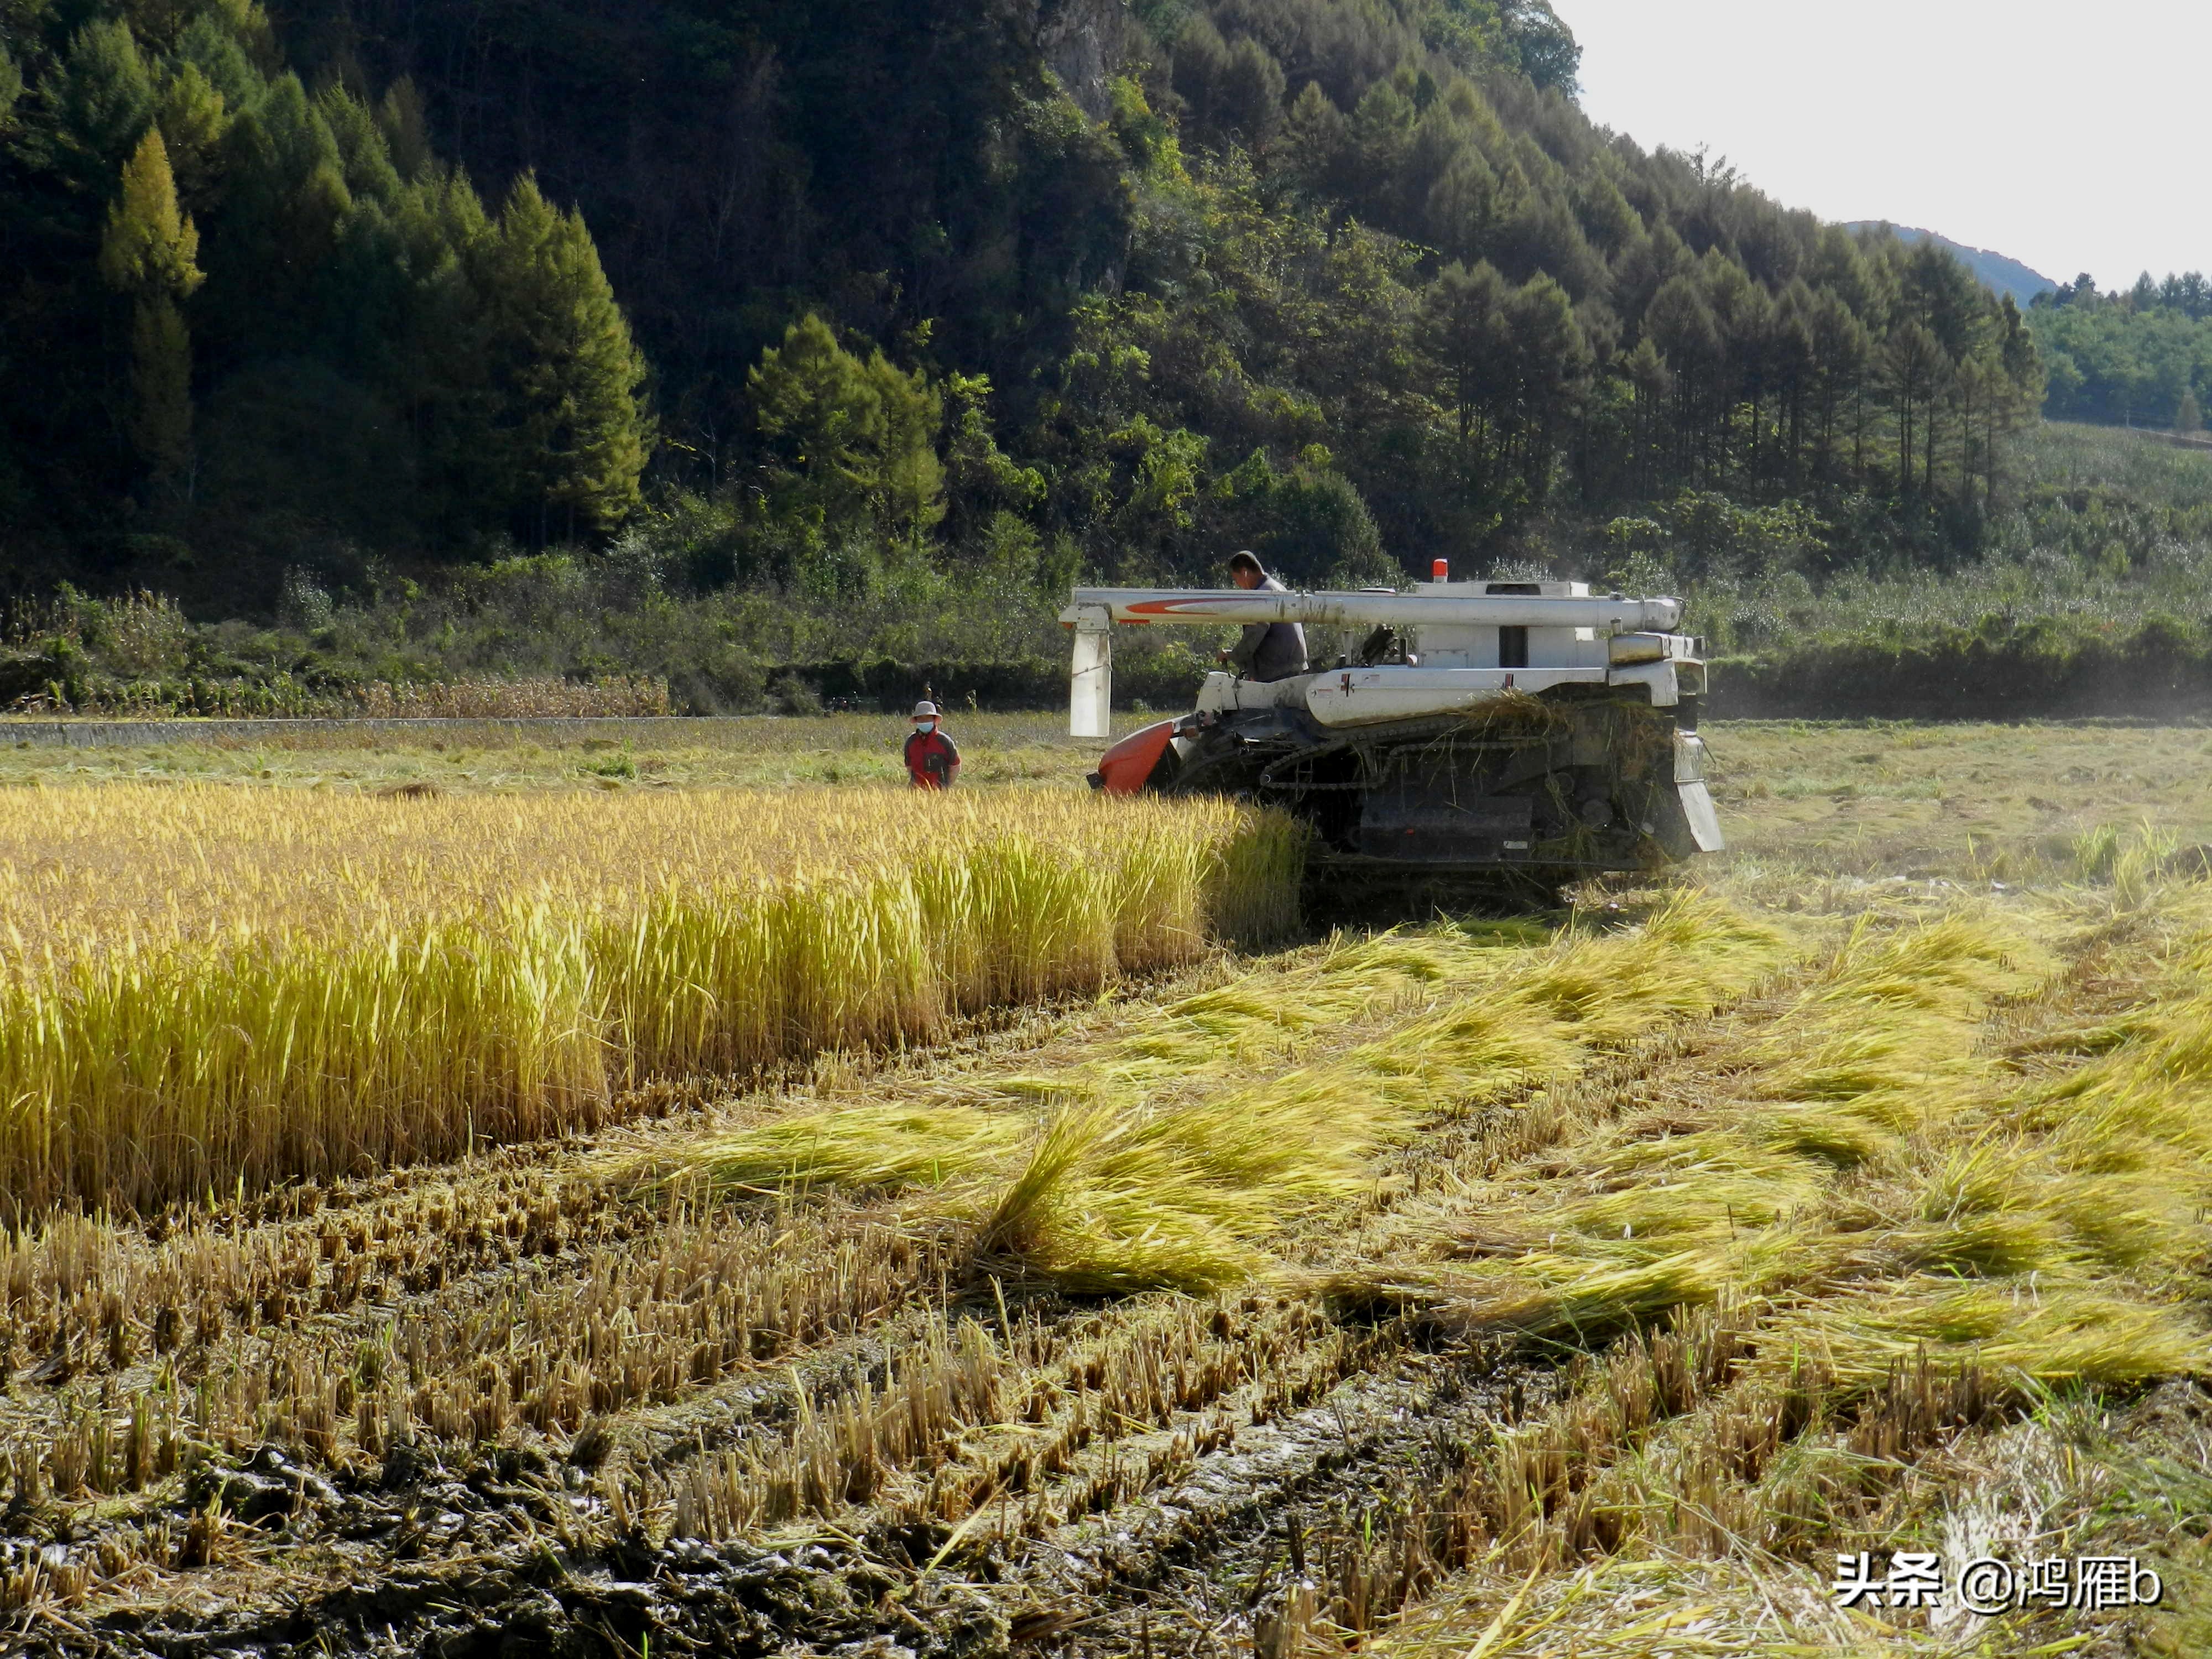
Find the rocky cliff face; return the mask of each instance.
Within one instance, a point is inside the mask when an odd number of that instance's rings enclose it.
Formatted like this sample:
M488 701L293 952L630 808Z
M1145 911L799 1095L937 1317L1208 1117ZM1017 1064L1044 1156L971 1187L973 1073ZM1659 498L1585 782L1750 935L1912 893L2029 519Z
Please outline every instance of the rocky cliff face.
M1127 62L1139 33L1123 0L1034 0L1036 10L1036 37L1040 53L1073 101L1094 119L1103 119L1110 109L1106 82Z

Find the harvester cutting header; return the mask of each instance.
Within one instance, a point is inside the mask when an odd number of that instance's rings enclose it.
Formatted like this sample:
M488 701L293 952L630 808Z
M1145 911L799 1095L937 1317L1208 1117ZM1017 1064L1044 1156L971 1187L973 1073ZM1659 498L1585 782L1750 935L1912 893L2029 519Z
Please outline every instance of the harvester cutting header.
M1549 890L1594 872L1645 869L1723 848L1695 728L1707 678L1699 641L1680 633L1680 600L1592 594L1582 582L1449 581L1439 560L1437 578L1412 590L1297 592L1269 587L1213 591L1077 589L1060 620L1074 631L1070 732L1079 738L1109 735L1112 629L1126 624L1291 624L1344 629L1361 643L1325 665L1296 662L1279 678L1209 672L1192 713L1144 728L1107 750L1092 782L1109 793L1225 793L1274 804L1310 822L1329 866L1385 878L1487 877Z

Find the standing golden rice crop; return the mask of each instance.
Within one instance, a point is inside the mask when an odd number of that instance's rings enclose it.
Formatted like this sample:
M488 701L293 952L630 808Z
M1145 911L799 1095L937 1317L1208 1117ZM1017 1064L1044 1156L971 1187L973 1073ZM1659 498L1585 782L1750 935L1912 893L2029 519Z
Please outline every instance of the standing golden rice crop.
M1303 841L1288 821L1221 804L1106 801L1044 793L942 798L860 791L716 792L410 799L120 785L0 795L0 1193L18 1212L69 1198L142 1206L222 1187L339 1173L604 1121L620 1086L651 1077L744 1071L821 1050L927 1040L950 1018L998 1005L1095 990L1115 975L1188 961L1214 939L1266 936L1293 921Z

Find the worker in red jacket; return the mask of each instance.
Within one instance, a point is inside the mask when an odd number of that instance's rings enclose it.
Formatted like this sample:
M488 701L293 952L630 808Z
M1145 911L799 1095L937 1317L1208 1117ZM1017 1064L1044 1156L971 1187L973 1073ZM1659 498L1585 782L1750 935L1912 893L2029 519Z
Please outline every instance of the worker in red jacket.
M904 758L913 787L934 790L947 788L957 781L961 763L958 749L941 727L937 705L927 700L916 703L912 716L914 731L904 744Z

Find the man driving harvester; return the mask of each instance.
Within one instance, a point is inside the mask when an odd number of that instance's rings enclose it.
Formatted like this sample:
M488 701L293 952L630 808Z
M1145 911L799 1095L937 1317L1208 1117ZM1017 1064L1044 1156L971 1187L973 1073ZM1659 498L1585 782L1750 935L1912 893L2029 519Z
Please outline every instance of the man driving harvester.
M1243 627L1237 645L1220 651L1219 660L1233 665L1239 676L1260 683L1279 681L1307 672L1308 663L1303 626L1291 623L1253 623ZM1242 550L1231 556L1227 564L1232 580L1238 588L1279 593L1288 592L1282 583L1267 574L1255 553Z
M915 704L912 716L914 731L904 744L904 759L913 788L936 790L948 788L957 779L962 760L956 745L940 726L939 711L933 701L925 700Z

